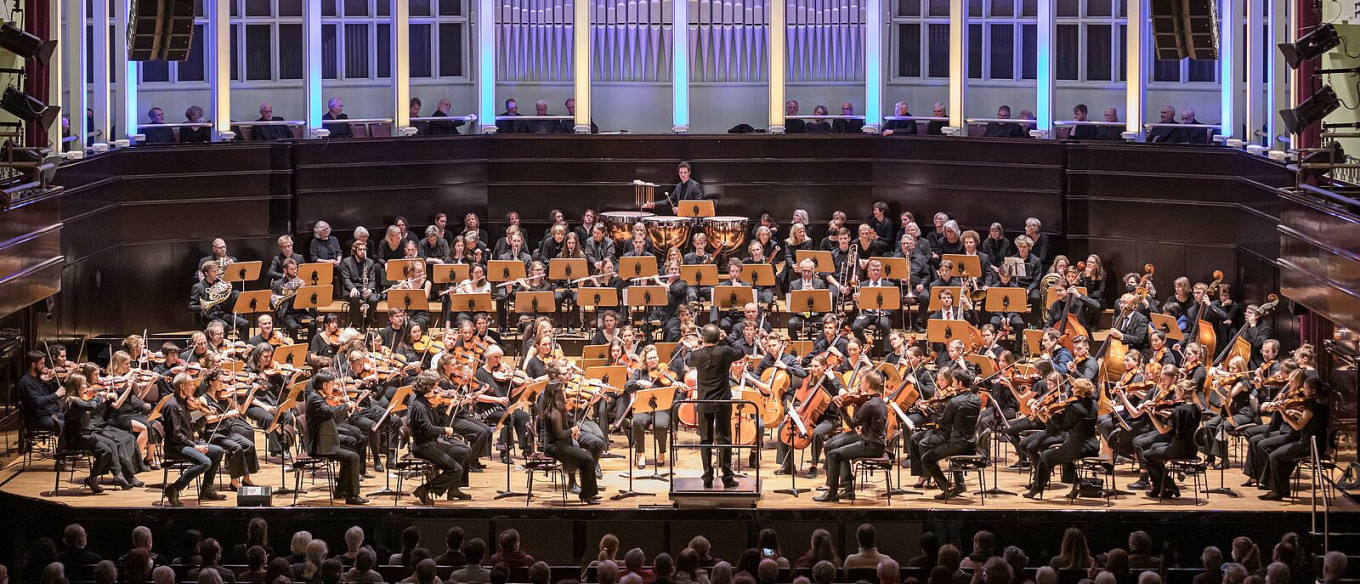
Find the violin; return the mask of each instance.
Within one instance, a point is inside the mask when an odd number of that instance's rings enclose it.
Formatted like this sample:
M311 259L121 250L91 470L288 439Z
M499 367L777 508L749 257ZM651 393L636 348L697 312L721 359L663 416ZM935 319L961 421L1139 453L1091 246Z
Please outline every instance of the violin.
M269 337L266 341L272 346L277 347L293 344L293 340L281 331L278 329L274 329ZM338 333L335 337L335 344L338 344Z
M413 350L419 353L436 352L445 352L445 343L437 340L432 340L429 334L424 335L412 345Z

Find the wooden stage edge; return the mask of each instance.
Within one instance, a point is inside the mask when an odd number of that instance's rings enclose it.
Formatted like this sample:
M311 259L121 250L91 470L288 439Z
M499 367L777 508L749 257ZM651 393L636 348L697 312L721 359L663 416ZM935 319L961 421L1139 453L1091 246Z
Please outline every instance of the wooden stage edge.
M775 452L772 443L762 451L759 499L732 497L713 506L762 512L835 512L886 511L935 513L957 511L1034 512L1070 511L1137 513L1237 512L1258 513L1310 513L1313 508L1308 473L1302 476L1303 491L1295 498L1277 502L1259 501L1260 489L1239 486L1244 480L1239 463L1222 474L1222 483L1241 496L1200 493L1198 505L1192 493L1191 480L1181 481L1182 498L1175 500L1158 500L1145 497L1142 492L1106 499L1081 498L1071 502L1064 497L1070 487L1058 482L1058 472L1044 499L1021 498L1029 473L998 468L996 474L999 484L993 484L993 471L986 471L987 488L1000 488L1016 495L988 495L983 502L975 473L967 473L968 493L945 502L934 499L935 489L916 489L922 493L883 498L885 485L881 471L860 488L855 502L819 503L812 500L825 481L824 474L813 480L797 476L796 487L810 490L796 497L775 492L794 485L788 476L773 476ZM534 478L533 499L526 502L526 472L512 466L509 475L511 489L522 495L497 500L494 496L507 485L506 466L496 458L487 463L486 472L470 474L471 501L438 500L433 508L420 505L413 496L369 496L388 484L395 490L399 477L391 473L364 480L362 491L372 501L364 507L328 502L324 472L314 478L304 474L296 507L366 514L368 510L390 512L395 508L431 511L500 511L546 509L554 512L585 511L608 516L608 511L671 510L670 481L642 478L654 474L650 463L646 470L634 468L632 490L645 495L614 500L610 497L629 487L628 457L603 459L602 504L588 507L571 494L563 501L562 491L541 473ZM53 462L46 458L36 459L23 471L18 458L9 460L0 472L0 492L32 501L10 499L12 503L43 503L69 507L75 510L159 510L161 471L147 471L138 476L148 486L123 492L109 485L97 496L77 482L89 475L85 465L77 467L73 481L69 472L60 474L57 497L51 496L54 484ZM288 488L294 487L295 474L261 458L261 472L253 476L256 484L278 488L286 475ZM200 504L190 490L181 495L186 506L174 512L234 509L236 497L219 484L228 500ZM697 452L682 450L674 470L683 484L694 483L701 472ZM1333 513L1357 516L1360 506L1339 490L1329 503ZM1115 472L1115 483L1121 488L1138 478L1131 466L1125 463ZM1219 471L1210 471L1200 488L1220 488ZM627 456L626 439L615 434L611 451ZM273 507L293 507L293 495L275 495ZM908 469L901 469L902 487L910 490L915 480ZM697 444L697 436L691 431L680 432L681 444ZM741 481L754 491L755 471L744 468L750 479ZM408 493L420 483L407 479L400 486ZM894 487L898 487L896 469L892 470ZM647 445L649 464L653 446Z

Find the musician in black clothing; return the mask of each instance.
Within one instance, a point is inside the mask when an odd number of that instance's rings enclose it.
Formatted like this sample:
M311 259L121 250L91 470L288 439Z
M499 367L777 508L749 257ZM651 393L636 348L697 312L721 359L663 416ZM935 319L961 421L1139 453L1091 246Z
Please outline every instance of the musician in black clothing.
M237 398L232 395L233 389L225 386L226 370L214 369L206 374L199 386L198 394L209 407L202 421L205 425L203 431L206 435L205 441L222 448L227 461L232 491L241 485L252 486L251 475L260 471L253 438L255 429L243 417L244 411L234 402Z
M982 404L981 398L969 388L974 380L971 374L946 368L937 373L937 392L948 390L958 393L947 400L937 429L921 434L922 438L917 441L914 452L921 455L914 460L919 461L926 476L930 477L942 491L934 497L942 501L963 493L966 489L962 476L956 476L952 487L938 464L946 457L975 452L977 448L975 443L976 425Z
M1213 470L1226 469L1228 464L1226 431L1242 425L1252 423L1258 416L1252 404L1250 384L1245 376L1248 372L1247 361L1240 356L1233 356L1228 362L1228 376L1243 375L1230 384L1223 382L1223 378L1217 369L1208 391L1207 403L1200 403L1203 409L1215 412L1215 416L1204 423L1204 438L1199 441L1205 445L1199 451L1206 455L1206 463Z
M332 313L322 317L318 325L318 331L309 342L308 359L309 364L315 363L324 366L330 365L334 358L339 345L338 339L339 329L339 316Z
M479 396L480 406L484 408L487 424L499 424L510 404L510 393L509 388L513 382L511 374L501 370L501 360L505 351L498 345L489 345L483 354L484 363L478 369L475 375L477 380L492 387L490 394ZM506 448L500 460L508 463L510 435L512 428L518 436L521 453L526 455L533 451L533 434L530 430L531 416L529 412L522 408L511 414L512 420L504 425L500 441Z
M1020 310L1023 306L1014 306L1015 310L995 312L990 313L990 323L999 333L1004 332L1004 328L1009 327L1018 340L1026 326L1024 319L1024 311ZM1012 263L1003 265L997 270L983 269L989 273L989 287L1004 288L1023 288L1015 276L1018 267Z
M1124 362L1125 372L1112 389L1107 392L1113 397L1120 397L1114 403L1111 413L1101 416L1098 421L1098 430L1114 453L1132 459L1135 455L1133 444L1134 438L1151 430L1150 424L1145 417L1136 417L1132 415L1135 409L1146 396L1147 390L1144 384L1143 366L1144 360L1142 353L1133 350L1126 352Z
M66 423L63 430L62 439L66 447L90 450L93 454L90 476L84 482L95 495L104 491L103 487L99 485L99 477L113 468L113 481L121 487L132 488L123 478L123 471L115 454L117 446L113 441L97 432L91 424L93 414L98 410L102 401L116 399L116 394L111 391L96 393L91 390L86 378L78 373L72 373L66 380L64 387L69 393L69 397L64 398L66 410Z
M678 375L667 368L662 369L655 345L649 345L643 349L641 356L642 367L638 368L627 382L624 388L627 399L632 402L631 441L638 458L637 463L638 468L645 468L646 429L650 426L655 435L658 449L655 455L655 462L657 466L665 464L665 454L671 423L670 409L656 409L646 403L636 403L638 391L667 387L679 389L683 382Z
M335 496L352 505L364 505L369 501L359 496L363 441L354 437L352 431L345 432L339 419L344 413L357 411L357 403L346 403L341 393L346 390L336 388L336 377L332 371L324 369L317 373L306 393L306 444L309 456L339 461L340 467L335 486Z
M221 265L217 262L211 261L201 264L200 269L203 278L192 287L190 295L189 308L208 321L217 320L223 321L227 326L242 327L249 326L247 321L231 312L239 293L231 284L220 278Z
M1148 348L1148 317L1138 310L1139 305L1138 296L1126 293L1120 297L1118 305L1118 312L1109 331L1109 337L1120 341L1132 351L1141 351Z
M317 308L303 309L294 308L298 291L306 283L298 277L298 262L291 258L284 261L282 267L283 273L281 277L273 281L271 287L271 299L276 304L275 308L278 319L290 336L296 337L302 326L303 319L310 317L315 321L318 313ZM331 293L328 288L325 294L326 298L330 297Z
M178 494L200 475L204 477L199 494L199 500L223 500L227 498L212 489L212 482L224 453L221 447L198 441L189 410L205 409L203 405L193 405L189 402L199 399L193 395L196 387L194 378L187 374L178 374L174 380L175 395L167 400L161 410L164 430L164 451L167 456L190 461L195 465L185 470L177 480L162 489L169 506L182 507Z
M832 398L841 394L845 391L839 377L828 370L827 355L818 355L807 365L806 374L792 380L791 388L784 394L788 397L787 407L791 412L801 407L803 402L798 400L796 396L806 396L810 400L816 391L826 391ZM811 439L812 461L805 478L816 478L818 461L823 451L823 445L832 434L840 425L840 408L833 402L805 429L812 434ZM775 471L774 475L786 475L796 472L795 455L790 446L781 440L777 445L776 460L782 465ZM786 418L782 425L794 424L791 420ZM782 435L784 431L782 427L775 434Z
M1263 346L1273 337L1273 330L1269 323L1261 320L1262 312L1259 306L1253 304L1246 307L1244 313L1244 328L1240 333L1242 339L1248 342L1252 346L1251 355L1248 364L1250 368L1258 368L1267 360L1263 355Z
M1077 335L1072 338L1073 352L1073 358L1068 367L1069 375L1077 379L1085 379L1095 382L1100 371L1100 361L1090 354L1090 340L1084 335Z
M449 424L457 434L465 439L473 454L465 468L466 472L481 472L482 466L478 459L490 450L492 428L477 419L463 408ZM441 389L447 390L460 389L455 380L457 370L463 367L453 353L443 353L438 359L434 370L440 378Z
M849 339L841 334L840 320L833 315L827 315L822 324L822 334L817 337L811 351L802 359L805 366L809 364L813 358L823 355L830 351L834 351L836 356L843 359L847 353Z
M1263 500L1280 500L1290 495L1289 480L1299 460L1311 455L1314 442L1319 456L1325 456L1330 446L1329 434L1330 428L1330 408L1323 398L1323 384L1318 378L1310 378L1303 382L1303 403L1301 408L1297 403L1286 403L1287 409L1281 409L1280 416L1293 432L1268 440L1262 444L1263 450L1269 452L1259 484L1270 491L1259 497Z
M820 278L816 276L816 266L814 260L806 259L798 264L797 269L798 276L789 281L789 291L804 290L820 290L827 289L827 284ZM805 311L794 312L800 308L788 305L789 299L785 300L790 312L787 331L790 338L796 339L804 326L814 327L821 322L826 313Z
M1153 498L1178 498L1181 494L1173 478L1167 474L1165 462L1170 459L1195 457L1194 437L1200 423L1201 411L1189 396L1200 388L1192 381L1183 379L1174 385L1174 401L1178 403L1173 409L1152 410L1150 419L1160 435L1167 437L1169 441L1153 443L1142 451L1142 458L1148 471L1150 487L1147 496Z
M306 261L301 254L294 253L294 242L291 235L281 235L277 240L277 244L279 249L279 253L273 256L270 262L268 273L269 281L275 281L283 277L283 263L289 259L293 259L299 266Z
M864 330L870 327L875 328L878 337L881 351L886 353L888 349L888 336L887 332L892 330L892 316L889 310L865 309L860 311L851 326L852 331L861 342L865 341ZM854 300L858 306L860 294L865 287L893 287L897 286L896 282L883 277L883 263L879 260L873 259L868 262L866 273L867 279L860 283L860 289L854 293Z
M425 485L418 487L413 494L423 505L434 506L434 501L431 495L440 496L447 492L456 500L469 500L472 496L461 491L459 487L463 471L463 463L471 456L467 445L459 439L455 441L456 433L454 428L438 425L431 401L438 387L438 376L431 372L424 372L417 376L413 384L414 399L410 400L407 421L412 440L411 452L413 456L429 462L438 469L438 474Z
M1081 325L1089 330L1095 322L1099 308L1099 304L1088 296L1082 295L1075 286L1064 286L1060 283L1055 289L1055 300L1050 306L1045 328L1058 328L1057 324L1065 320L1066 314L1070 313L1074 314Z
M340 272L343 286L342 297L349 305L349 325L366 327L371 323L376 323L377 307L382 298L382 276L376 262L367 258L367 246L357 241L351 244L351 256L340 262ZM363 314L366 309L367 317Z
M722 340L722 331L716 324L707 324L701 330L703 346L692 353L690 364L697 372L698 393L701 400L726 401L732 399L729 373L730 365L746 357L740 351L729 346L719 344ZM700 417L699 424L701 444L731 445L731 403L696 403ZM724 448L719 455L724 488L735 488L738 484L731 469L731 448ZM700 451L704 472L702 479L705 488L711 488L714 476L711 447L703 447Z
M704 200L708 198L703 189L702 184L691 178L692 170L690 163L686 161L683 161L677 165L677 172L679 177L679 181L673 189L672 196L676 201L697 200Z
M565 379L568 374L568 367L563 361L555 361L549 364L549 382L541 395L540 436L545 454L561 462L565 471L579 475L580 500L589 505L599 504L598 488L594 471L598 463L598 457L580 445L578 440L583 434L581 428L571 423L571 416L566 407L565 388Z
M66 396L66 391L51 373L47 366L47 357L42 351L31 351L26 354L27 370L20 380L18 385L21 410L25 426L30 430L38 430L56 432L61 431L64 421L61 406L61 399Z
M1078 379L1072 383L1071 396L1056 402L1045 414L1054 417L1059 430L1065 436L1060 446L1045 451L1039 456L1034 469L1034 480L1028 492L1023 496L1033 499L1046 489L1054 466L1064 465L1064 481L1073 485L1069 498L1076 498L1079 489L1071 463L1077 459L1095 455L1099 449L1099 441L1096 433L1097 407L1094 384L1088 379Z
M856 408L852 423L853 431L836 436L826 443L827 493L813 499L820 502L834 502L842 498L854 499L852 461L859 458L876 458L884 453L888 410L886 404L880 396L883 388L883 378L877 371L870 371L861 376L857 393L869 395L867 401ZM847 396L839 396L833 400L839 405L844 405Z

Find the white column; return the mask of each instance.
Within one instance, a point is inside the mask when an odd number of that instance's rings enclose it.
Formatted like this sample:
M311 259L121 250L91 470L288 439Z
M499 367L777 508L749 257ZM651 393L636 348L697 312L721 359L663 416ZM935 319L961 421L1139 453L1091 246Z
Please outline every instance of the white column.
M967 53L967 0L950 0L949 23L950 40L949 87L949 126L954 127L960 136L967 136L967 126L965 120L965 110L968 76Z
M139 74L139 62L128 60L128 41L125 32L129 29L130 19L130 0L115 0L115 16L116 26L112 41L112 53L116 83L113 102L113 126L119 129L119 140L124 136L135 142L140 132L137 125L142 119L138 112L137 85Z
M1037 45L1038 49L1036 78L1036 129L1043 131L1050 137L1055 137L1053 124L1055 111L1056 66L1055 45L1056 33L1055 0L1037 0Z
M1278 113L1282 109L1293 108L1295 99L1292 90L1296 76L1277 49L1273 49L1268 53L1267 96L1266 108L1268 137L1264 145L1270 149L1288 145L1277 142L1276 138L1287 131ZM1294 40L1292 17L1292 2L1288 0L1265 0L1269 2L1268 31L1268 42L1273 46Z
M1265 81L1262 76L1265 64L1263 46L1268 40L1263 29L1265 25L1264 17L1266 4L1270 0L1247 0L1247 33L1243 43L1246 65L1245 124L1245 134L1239 138L1249 144L1259 144L1260 140L1255 134L1262 129L1269 116L1266 106ZM1271 46L1269 50L1274 53L1275 48Z
M1141 137L1145 105L1144 105L1147 76L1146 55L1143 44L1149 40L1147 14L1145 0L1127 0L1126 87L1126 99L1125 112L1126 126L1125 130Z
M88 142L86 134L89 130L86 120L86 110L90 107L89 88L86 75L87 67L86 58L86 3L82 0L63 0L62 4L67 8L65 29L66 33L59 43L58 48L65 63L64 70L67 95L66 111L70 119L70 133L79 138L72 146L72 150L81 151ZM60 132L59 124L53 124L56 131Z
M475 37L478 48L477 52L478 122L482 133L495 133L496 95L496 47L495 38L496 0L478 0L474 25L476 30Z
M882 0L863 0L865 7L865 97L865 124L863 129L865 133L878 133L882 124L883 62L883 54L882 41L884 33L884 9Z
M214 134L217 140L228 141L235 139L235 134L231 129L231 98L230 89L231 79L230 60L231 56L230 27L230 4L232 0L211 0L208 9L209 23L207 27L208 37L204 45L207 51L205 56L209 77L211 97L211 111L206 114L214 125Z
M672 67L673 99L673 133L687 133L689 128L689 72L688 59L689 47L688 0L672 0L672 52L673 56Z
M313 0L303 1L303 43L304 71L303 86L304 102L305 138L314 138L318 130L324 129L322 118L325 108L325 97L322 92L321 13L320 2Z
M401 135L402 129L411 126L409 110L410 95L409 0L390 0L391 32L390 31L391 87L394 116L393 131L394 135Z
M1243 91L1243 84L1240 73L1243 49L1240 28L1242 21L1242 4L1237 0L1218 0L1219 16L1219 65L1221 113L1220 117L1221 133L1225 138L1235 136L1241 124L1238 101Z
M574 128L576 133L590 134L591 130L592 108L591 77L591 11L592 3L586 0L575 0L573 7L573 69L575 108Z
M110 25L109 3L97 0L93 5L93 32L91 36L94 57L91 66L93 73L93 93L89 106L93 111L95 136L93 142L106 144L113 139L111 135L110 102L111 86L108 53L110 49L109 41Z
M771 0L769 6L768 45L769 129L770 133L784 133L785 129L785 81L787 65L786 39L787 35L786 12L786 0Z
M47 67L48 81L48 94L47 105L62 108L59 110L69 115L70 111L66 106L68 101L63 94L62 87L64 81L64 55L59 52L54 54ZM59 50L65 50L66 40L63 36L62 21L64 12L66 8L63 1L59 0L50 3L48 29L44 35L38 35L52 41L56 41ZM62 127L60 123L54 123L47 131L47 143L54 153L61 152ZM80 116L74 116L73 122L79 121ZM73 123L72 129L77 128L78 124Z

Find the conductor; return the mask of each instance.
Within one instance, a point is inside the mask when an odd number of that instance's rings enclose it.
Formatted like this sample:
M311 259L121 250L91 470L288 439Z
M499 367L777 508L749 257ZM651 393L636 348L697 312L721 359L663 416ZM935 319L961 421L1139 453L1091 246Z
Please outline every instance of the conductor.
M722 330L715 324L707 324L701 330L702 347L692 352L690 364L697 372L697 387L700 400L722 401L726 403L697 403L700 416L699 424L700 444L705 445L716 445L731 445L731 389L729 379L729 370L732 364L744 358L743 352L726 344L719 345L723 336ZM720 454L723 488L734 488L738 485L731 467L732 452L730 448L723 448ZM705 488L711 488L714 476L712 465L712 447L704 447L700 450L703 467L702 481Z

